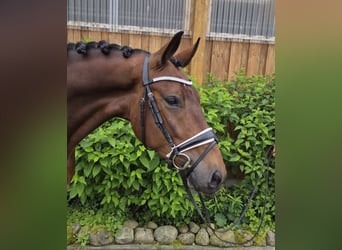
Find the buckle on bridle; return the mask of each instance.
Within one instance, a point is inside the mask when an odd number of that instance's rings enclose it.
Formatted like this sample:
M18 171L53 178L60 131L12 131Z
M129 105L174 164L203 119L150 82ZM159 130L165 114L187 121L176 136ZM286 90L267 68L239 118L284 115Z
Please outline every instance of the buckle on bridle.
M190 157L186 154L179 152L179 153L174 155L172 159L172 163L175 168L179 170L187 170L185 169L191 168L191 161ZM185 158L185 163L180 168L177 164L176 159L178 157L183 157L184 160Z

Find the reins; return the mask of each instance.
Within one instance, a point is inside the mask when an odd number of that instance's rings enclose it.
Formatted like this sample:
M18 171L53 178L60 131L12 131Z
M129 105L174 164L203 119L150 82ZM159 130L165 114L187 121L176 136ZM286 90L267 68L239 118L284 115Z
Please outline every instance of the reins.
M146 145L145 130L145 106L146 98L148 101L148 105L156 124L169 144L171 151L166 155L168 166L173 167L181 171L187 171L186 174L181 174L181 176L185 190L200 217L207 225L207 226L219 240L226 243L238 245L243 245L251 241L259 234L264 218L266 207L266 197L268 192L269 161L266 155L267 163L267 169L265 173L266 183L266 191L263 203L263 209L260 222L256 231L251 238L243 242L233 242L222 239L217 233L224 233L229 231L243 219L251 203L258 188L256 183L249 197L246 205L239 218L227 229L216 231L211 225L209 213L205 205L202 193L198 192L201 204L204 210L205 217L196 202L188 185L187 179L192 172L209 152L218 142L218 141L211 128L204 129L192 137L177 145L174 142L165 125L150 87L151 84L161 81L172 81L181 84L192 86L192 81L185 80L180 78L169 76L165 76L149 79L148 68L149 54L147 54L144 60L142 75L144 93L140 103L141 110L140 113L141 119L142 141L144 145ZM191 159L185 152L189 150L207 144L209 144L192 165L191 163ZM176 162L176 157L181 157L186 160L186 163L179 167ZM258 176L257 183L258 183L262 176ZM269 154L269 149L266 153Z
M263 204L263 208L261 216L260 222L256 231L251 238L242 242L234 242L225 240L220 237L217 233L224 233L232 230L234 226L238 225L244 217L251 203L258 188L256 183L248 199L247 203L240 216L231 226L226 229L220 230L216 230L211 226L211 222L210 218L209 213L205 205L203 196L201 192L197 192L200 198L201 205L204 209L205 217L196 202L189 187L188 186L186 178L182 176L183 183L190 200L194 206L197 212L201 218L207 225L207 226L219 240L225 243L237 245L243 245L252 241L259 234L261 227L263 223L266 210L266 198L268 194L269 190L269 186L268 181L269 177L270 159L271 158L270 151L271 148L269 148L266 153L265 159L267 160L266 164L267 168L265 172L266 188L264 195ZM257 184L262 176L260 175L257 179Z

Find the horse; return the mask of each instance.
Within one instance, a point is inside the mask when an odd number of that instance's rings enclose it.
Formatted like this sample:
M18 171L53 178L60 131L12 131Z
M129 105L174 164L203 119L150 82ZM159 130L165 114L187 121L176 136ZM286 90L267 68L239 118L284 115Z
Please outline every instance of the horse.
M200 39L191 47L175 54L180 44L183 30L173 36L170 41L154 53L115 44L110 44L105 41L83 43L81 42L67 44L67 186L69 186L75 171L75 148L80 141L92 131L106 121L114 117L119 117L129 120L136 137L148 148L155 150L159 156L167 161L169 166L178 169L182 178L196 191L208 194L212 194L219 189L227 174L220 150L217 145L217 140L213 131L208 125L206 121L200 105L200 96L182 69L188 65L196 52Z

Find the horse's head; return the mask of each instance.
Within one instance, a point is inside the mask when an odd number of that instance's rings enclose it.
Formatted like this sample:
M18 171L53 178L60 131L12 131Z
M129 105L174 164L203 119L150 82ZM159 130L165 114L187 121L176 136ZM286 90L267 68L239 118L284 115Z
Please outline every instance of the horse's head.
M204 117L200 104L200 98L198 93L181 68L187 66L190 62L196 51L199 43L199 38L193 47L182 51L174 56L174 54L178 48L183 32L179 32L172 38L170 42L155 53L146 56L144 59L143 68L139 68L142 79L138 85L139 91L139 100L135 100L140 103L140 108L136 110L131 109L131 119L136 121L131 123L138 138L141 139L146 146L155 150L163 158L168 160L170 166L174 167L180 170L183 179L187 179L190 184L198 191L210 194L217 191L226 176L226 169L219 149L216 143L216 139L211 129L208 125Z

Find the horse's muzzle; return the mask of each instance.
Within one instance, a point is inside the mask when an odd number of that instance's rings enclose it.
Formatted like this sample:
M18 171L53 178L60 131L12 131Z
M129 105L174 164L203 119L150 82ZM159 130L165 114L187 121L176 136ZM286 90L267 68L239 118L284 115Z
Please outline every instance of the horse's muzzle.
M187 184L192 188L198 192L201 192L207 194L212 194L216 192L221 186L226 176L226 172L222 173L220 170L216 169L210 174L206 176L210 176L206 178L205 178L203 174L199 168L188 175Z

